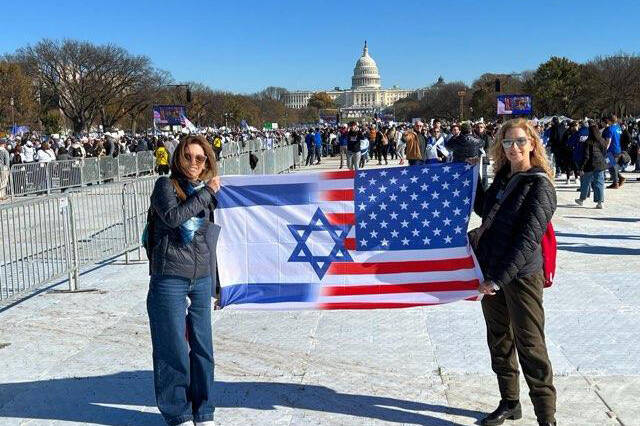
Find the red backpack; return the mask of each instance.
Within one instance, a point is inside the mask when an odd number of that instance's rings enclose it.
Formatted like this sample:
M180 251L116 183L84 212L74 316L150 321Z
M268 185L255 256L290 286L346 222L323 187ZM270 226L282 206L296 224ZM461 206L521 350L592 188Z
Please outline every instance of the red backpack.
M551 222L549 222L545 233L543 236L541 243L541 248L543 260L543 269L545 281L544 288L552 286L555 277L556 267L557 243L554 229Z

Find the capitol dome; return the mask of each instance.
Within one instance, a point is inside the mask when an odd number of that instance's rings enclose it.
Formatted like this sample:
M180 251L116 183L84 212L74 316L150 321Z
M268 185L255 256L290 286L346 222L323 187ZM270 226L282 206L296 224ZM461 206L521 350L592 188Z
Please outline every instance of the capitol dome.
M352 89L365 88L380 88L380 75L375 61L369 56L367 42L365 41L362 55L356 62L352 79Z

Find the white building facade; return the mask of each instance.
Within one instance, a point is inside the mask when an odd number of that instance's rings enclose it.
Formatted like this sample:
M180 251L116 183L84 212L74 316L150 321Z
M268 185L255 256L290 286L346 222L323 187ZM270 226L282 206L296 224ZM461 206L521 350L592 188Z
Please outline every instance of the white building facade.
M369 54L366 40L362 54L357 61L353 72L351 89L339 90L329 90L325 91L340 109L343 117L354 117L370 114L392 105L398 100L404 98L416 90L402 89L395 87L388 89L381 88L381 80L377 64ZM285 107L300 109L306 107L311 96L317 92L311 91L293 91L284 96Z

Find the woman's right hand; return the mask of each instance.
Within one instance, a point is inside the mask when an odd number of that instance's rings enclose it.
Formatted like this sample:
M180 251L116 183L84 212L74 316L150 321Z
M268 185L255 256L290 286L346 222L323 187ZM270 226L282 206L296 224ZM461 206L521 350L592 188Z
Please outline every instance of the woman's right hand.
M207 186L212 190L215 192L219 192L217 191L219 190L221 185L220 182L220 178L221 177L217 176L215 177L214 177L207 182Z

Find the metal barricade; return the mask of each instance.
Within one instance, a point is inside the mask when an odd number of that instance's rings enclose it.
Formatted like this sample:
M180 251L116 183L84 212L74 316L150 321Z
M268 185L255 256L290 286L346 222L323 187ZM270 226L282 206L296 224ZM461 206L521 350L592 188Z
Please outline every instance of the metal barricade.
M115 183L74 190L65 194L49 196L0 205L0 301L13 298L68 274L70 290L78 290L79 270L125 253L128 262L128 253L138 248L138 258L141 259L140 240L156 177L152 176L125 183Z
M62 161L57 161L49 163L48 168L49 166L50 186L49 191L59 189L64 190L64 189L83 185L82 184L82 161L78 160L66 160Z
M99 157L99 163L100 177L101 181L106 182L117 180L119 176L118 175L119 168L118 163L118 159L113 157Z
M82 171L82 184L91 184L100 182L100 164L98 158L86 158L81 161Z
M137 161L138 175L143 175L153 173L155 168L155 157L153 151L143 151L137 153Z
M122 190L122 217L124 241L124 246L126 261L129 262L129 252L135 248L138 252L138 260L142 260L141 249L141 238L146 222L148 210L150 206L150 198L156 179L156 177L134 180L124 184Z
M0 205L0 300L9 299L52 280L62 277L71 270L73 256L70 241L70 218L67 197L43 197L33 200L25 200L9 204Z
M132 177L137 175L137 158L135 153L130 153L128 154L122 154L118 156L119 172L119 177Z
M250 165L250 159L249 161L250 154L248 153L244 153L246 154L241 154L238 158L239 167L238 172L238 174L244 175L248 175L252 174L252 171Z
M276 174L275 154L274 150L267 150L269 151L264 151L264 174Z
M26 163L13 165L11 168L11 183L12 181L11 193L14 194L27 195L31 194L46 193L49 187L49 176L48 163L41 162L43 163Z

